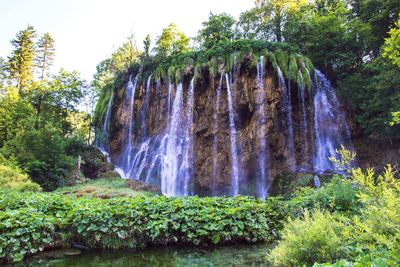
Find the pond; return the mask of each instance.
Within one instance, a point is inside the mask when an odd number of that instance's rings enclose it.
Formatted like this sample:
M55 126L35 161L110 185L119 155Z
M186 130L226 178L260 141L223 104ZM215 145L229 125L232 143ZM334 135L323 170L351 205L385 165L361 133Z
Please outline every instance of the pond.
M46 253L40 257L36 256L27 261L13 266L42 266L46 267L51 266L57 267L72 266L98 267L105 266L120 267L133 266L147 266L151 267L162 266L179 266L177 267L202 266L268 266L265 256L269 246L264 245L237 245L217 248L180 248L176 247L160 248L152 248L140 251L126 250L95 250L83 251L80 255L68 256L61 249L57 254L56 252Z

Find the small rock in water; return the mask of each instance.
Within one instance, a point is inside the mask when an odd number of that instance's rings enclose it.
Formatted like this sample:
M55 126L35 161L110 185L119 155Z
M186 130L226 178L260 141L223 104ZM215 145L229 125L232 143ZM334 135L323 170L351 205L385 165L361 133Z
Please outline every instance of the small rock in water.
M63 251L64 255L69 256L74 256L82 254L80 253L82 252L78 249L71 248L67 249L66 249Z
M71 247L76 249L83 250L89 250L90 248L80 244L76 243L72 243L72 246Z

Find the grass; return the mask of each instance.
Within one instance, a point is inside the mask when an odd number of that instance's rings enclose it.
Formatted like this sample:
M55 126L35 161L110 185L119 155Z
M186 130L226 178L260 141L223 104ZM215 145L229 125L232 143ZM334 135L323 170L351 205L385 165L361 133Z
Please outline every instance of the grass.
M102 179L91 180L87 182L71 186L61 188L55 191L62 194L71 194L80 197L86 196L107 199L117 197L129 197L140 196L153 195L153 193L131 189L129 186L129 180L118 178L100 178Z

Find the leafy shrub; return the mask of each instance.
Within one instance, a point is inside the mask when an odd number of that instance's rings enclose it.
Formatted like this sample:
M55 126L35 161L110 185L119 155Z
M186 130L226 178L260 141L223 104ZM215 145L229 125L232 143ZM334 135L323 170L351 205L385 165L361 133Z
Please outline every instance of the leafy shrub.
M303 209L292 209L297 205L314 208L318 207L325 208L323 212L314 209L313 214L306 212L304 216L288 222L283 231L282 240L270 254L272 262L276 265L296 265L311 264L315 262L328 262L324 264L315 264L315 266L400 266L400 181L395 177L396 173L390 165L383 174L377 176L371 168L364 172L359 168L350 170L351 179L341 179L337 177L329 184L317 190L303 189L290 203L291 210L296 214ZM339 211L342 217L338 217L338 213L329 213ZM333 264L331 264L340 258L344 259Z
M1 226L0 232L1 248L1 261L18 261L42 248L57 246L69 241L74 241L90 247L103 248L140 248L150 245L181 244L194 245L213 245L230 243L272 241L276 239L286 214L284 206L279 199L272 198L267 201L263 201L248 197L221 198L208 198L190 197L176 198L139 196L131 198L116 198L108 200L93 198L79 198L53 193L24 193L0 192ZM20 228L29 227L29 242L22 241L18 254L13 248L19 244L19 237L12 239ZM43 242L30 240L38 234L45 238Z
M57 227L60 223L60 220L54 217L38 212L30 208L23 208L18 210L9 210L0 213L0 261L21 261L25 255L35 253L39 251L43 251L46 247L57 247Z
M335 176L330 183L325 184L319 188L313 188L307 187L301 188L297 191L296 191L294 196L288 203L288 204L293 215L298 215L302 214L303 210L307 209L311 210L315 208L319 208L331 211L332 212L336 211L339 212L354 213L359 211L363 204L359 200L358 194L362 191L362 187L354 182L344 179L339 176Z
M27 175L23 173L17 168L15 168L3 165L0 165L0 189L12 190L21 191L40 191L41 189L39 185L31 181Z
M282 235L282 239L274 249L269 254L270 261L277 266L301 266L305 264L311 265L315 262L331 262L343 256L345 251L342 245L341 233L346 226L337 215L333 215L327 212L317 210L313 213L305 212L302 219L289 220L284 229Z

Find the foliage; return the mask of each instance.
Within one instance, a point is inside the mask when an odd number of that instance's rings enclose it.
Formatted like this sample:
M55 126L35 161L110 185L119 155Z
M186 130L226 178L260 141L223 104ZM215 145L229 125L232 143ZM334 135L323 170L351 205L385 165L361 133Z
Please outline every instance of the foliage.
M234 32L233 27L235 20L233 17L226 13L216 14L210 13L208 21L202 23L203 28L200 29L198 34L197 39L200 43L205 49L209 49L217 45L222 42L231 41L234 36Z
M7 70L9 73L9 77L16 82L18 88L20 89L28 85L32 81L33 77L33 70L35 54L35 43L34 39L36 36L36 31L30 24L27 28L21 31L17 34L15 39L10 42L14 48L12 54L8 59L7 66Z
M400 110L400 82L397 78L400 74L400 69L384 60L378 59L364 66L357 72L343 80L339 85L343 91L343 95L352 100L352 103L356 120L362 129L365 136L382 141L389 141L400 137L399 125L389 126L392 119L391 113Z
M238 24L240 29L240 34L246 38L256 38L279 42L283 41L282 30L288 19L295 11L299 10L301 6L305 5L306 1L302 0L289 0L291 1L275 0L268 1L258 0L255 3L255 7L242 13Z
M21 170L16 167L12 167L0 164L0 190L4 189L8 190L25 191L40 191L41 189L39 185L35 183L32 182L27 175L22 172Z
M346 224L341 217L317 210L310 214L307 210L301 219L289 220L285 225L282 235L282 239L274 249L270 253L268 256L273 264L277 266L301 266L305 264L310 265L316 262L331 262L345 255L345 252L342 245L341 233Z
M248 197L222 198L210 198L188 197L181 198L151 197L118 198L107 200L92 198L77 198L54 193L41 194L1 192L0 205L1 214L0 227L0 239L2 243L0 257L1 261L20 261L24 257L46 247L54 247L70 240L92 247L113 248L134 248L157 244L202 245L222 244L240 242L248 242L271 241L276 238L276 233L281 227L285 213L280 201L272 198L267 201L256 200Z
M143 42L144 50L144 57L147 58L149 57L150 53L150 48L151 42L150 35L146 35L146 36Z
M317 207L317 210L306 211L304 215L288 222L283 230L282 239L277 246L269 253L274 264L287 266L309 264L316 262L329 262L325 265L317 264L313 266L375 266L397 266L400 262L400 234L399 230L400 224L400 181L396 178L397 174L389 164L383 174L377 176L371 168L363 171L359 168L351 170L351 179L337 178L328 186L335 190L326 191L325 197L348 199L346 201L332 205L326 205L326 201L318 197L318 191L323 190L325 186L315 190L304 189L290 201L289 206L303 205L307 202L313 205L306 205L307 209ZM346 185L348 189L356 190L351 193L342 192L336 187ZM298 216L298 210L292 208L292 214ZM339 260L343 259L332 265L333 261ZM342 212L347 210L352 212Z
M400 66L400 20L396 23L396 27L391 29L389 32L389 36L385 41L384 51L383 56L389 58L393 64L396 64L399 68Z
M119 178L98 178L100 179L91 180L86 183L80 184L73 186L63 187L56 190L55 192L65 195L70 194L78 196L76 197L88 196L106 199L110 198L121 197L129 197L146 195L150 195L150 193L143 192L131 190L128 186L128 180Z
M338 212L352 214L357 213L362 208L362 204L359 199L358 195L363 189L359 186L351 181L345 180L338 176L335 176L331 182L325 184L319 188L315 189L305 187L298 189L288 203L291 214L295 216L300 216L305 209L310 210L319 209L328 210L332 212Z
M295 43L299 45L302 52L311 59L316 66L323 69L334 82L346 76L356 68L361 65L371 50L370 47L373 41L373 37L370 32L370 26L364 23L357 18L349 16L350 12L344 1L320 1L325 5L319 5L311 3L303 6L299 11L290 16L283 30L284 39L290 43Z
M171 55L189 51L190 50L189 43L189 39L184 33L180 31L176 24L172 23L167 27L163 29L161 34L157 40L155 50L157 54L157 57L161 59Z
M38 183L46 190L52 190L59 186L63 186L70 175L75 164L75 160L74 156L77 156L76 152L70 153L69 150L74 143L74 139L65 139L60 130L48 124L47 126L38 130L33 130L19 133L2 148L1 150L6 157L14 156L17 160L20 166L25 169L34 182Z
M39 69L40 73L40 79L43 80L47 71L48 71L53 62L55 54L54 40L50 34L49 33L45 33L40 39L38 42L37 47L37 53L35 61L36 65Z
M353 165L356 158L356 152L351 151L346 148L345 146L341 145L340 144L340 148L336 149L335 151L339 157L339 158L334 157L330 157L329 159L334 165L336 170L337 170L341 172L345 172L350 171Z

